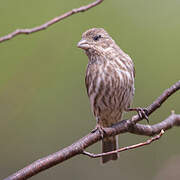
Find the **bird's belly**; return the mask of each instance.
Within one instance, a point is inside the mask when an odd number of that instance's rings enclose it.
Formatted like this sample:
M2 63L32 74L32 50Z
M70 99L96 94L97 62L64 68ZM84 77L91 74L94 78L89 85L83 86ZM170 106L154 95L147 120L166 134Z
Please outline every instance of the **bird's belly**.
M133 92L131 87L127 87L115 88L103 87L105 88L101 89L101 93L97 92L94 92L90 97L90 99L92 110L94 114L94 115L98 121L98 123L104 127L108 127L121 120L124 109L126 109L131 103L133 96Z

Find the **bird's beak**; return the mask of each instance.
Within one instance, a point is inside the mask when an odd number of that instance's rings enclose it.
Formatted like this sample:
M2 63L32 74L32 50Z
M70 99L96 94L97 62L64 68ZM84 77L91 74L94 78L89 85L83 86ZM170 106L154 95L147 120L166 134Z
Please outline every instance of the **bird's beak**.
M78 42L77 47L80 48L81 48L85 50L89 49L90 47L86 40L82 39Z

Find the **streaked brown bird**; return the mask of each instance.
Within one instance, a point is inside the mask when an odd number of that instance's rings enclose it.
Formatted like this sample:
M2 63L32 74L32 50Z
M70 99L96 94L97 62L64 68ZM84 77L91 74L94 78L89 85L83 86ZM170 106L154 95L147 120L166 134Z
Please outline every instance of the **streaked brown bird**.
M88 57L89 61L87 66L85 82L87 90L88 95L90 100L91 108L97 121L96 129L99 129L102 133L103 128L110 127L114 124L121 120L124 111L128 111L132 101L134 93L134 80L135 74L134 65L130 57L124 52L120 48L104 29L100 28L94 28L90 29L83 33L82 38L79 42L77 46L83 49ZM102 152L107 152L115 150L118 148L118 140L115 136L113 137L107 137L103 138L102 143ZM102 157L102 163L106 163L110 160L115 160L118 158L118 154L114 154L108 155Z

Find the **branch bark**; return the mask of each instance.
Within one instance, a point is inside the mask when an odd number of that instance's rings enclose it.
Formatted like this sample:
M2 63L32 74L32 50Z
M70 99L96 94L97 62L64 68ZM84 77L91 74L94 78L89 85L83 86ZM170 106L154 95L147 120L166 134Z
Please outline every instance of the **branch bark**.
M8 177L3 180L18 180L27 179L40 172L64 161L76 155L83 154L84 150L84 149L97 142L101 140L101 136L97 130L97 132L88 134L76 142L69 146L63 149L48 156L38 160ZM180 126L180 115L172 113L168 118L161 122L153 125L146 125L138 124L137 122L141 120L143 120L137 115L133 116L132 118L127 120L123 120L120 122L114 125L110 128L106 128L106 133L105 137L108 136L112 136L123 133L128 132L136 134L150 136L158 134L163 129L164 131L169 129L175 126ZM169 97L173 94L180 89L180 81L179 81L172 86L164 91L161 96L158 97L151 105L147 107L147 111L148 115L149 115L159 108L167 99Z
M86 11L98 5L104 1L102 0L97 0L85 6L80 6L82 7L75 9L70 10L72 11L67 12L64 14L54 18L51 20L39 26L29 29L17 29L13 32L9 34L2 37L0 37L0 43L11 39L16 36L22 34L26 34L26 35L43 30L56 23L74 14L78 14L77 13Z

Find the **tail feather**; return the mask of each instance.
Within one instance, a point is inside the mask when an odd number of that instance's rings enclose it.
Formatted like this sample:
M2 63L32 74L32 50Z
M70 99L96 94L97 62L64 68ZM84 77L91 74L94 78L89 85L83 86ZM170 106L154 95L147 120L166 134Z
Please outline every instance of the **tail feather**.
M103 139L102 142L102 151L103 153L115 150L118 148L118 137L116 136L112 136L114 137L108 137ZM108 155L102 157L102 163L105 163L111 160L117 160L118 156L117 152L116 154L115 152L114 154Z

